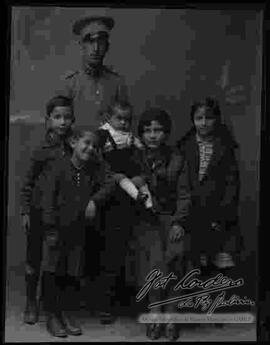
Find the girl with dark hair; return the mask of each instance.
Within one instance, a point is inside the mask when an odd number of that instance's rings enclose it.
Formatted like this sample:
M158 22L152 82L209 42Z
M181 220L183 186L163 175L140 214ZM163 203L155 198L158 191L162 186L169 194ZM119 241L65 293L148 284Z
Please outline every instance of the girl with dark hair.
M194 103L191 108L191 118L193 125L192 129L178 142L178 147L187 164L187 168L188 178L192 204L188 218L188 226L192 235L191 238L191 255L194 264L200 266L205 270L213 265L220 269L224 269L233 267L235 263L232 254L236 249L238 233L238 212L239 190L240 184L238 166L235 155L235 149L237 145L230 132L227 126L221 122L221 114L218 102L213 98L207 98L199 102ZM181 204L179 204L179 211L181 208Z
M154 214L149 214L146 209L138 212L135 221L135 225L133 230L134 240L134 244L133 248L135 255L136 268L138 276L138 285L142 288L145 283L149 274L155 270L162 272L164 276L177 269L177 273L182 274L181 268L184 251L184 244L186 237L184 226L186 213L185 208L189 203L189 195L181 192L177 196L176 179L173 183L172 177L177 173L182 171L183 165L181 159L167 143L171 130L171 120L169 115L165 110L157 108L151 108L142 113L137 130L145 148L139 152L141 161L144 167L144 174L152 196L153 202ZM178 329L174 323L168 322L163 328L161 323L157 320L147 325L147 335L151 340L158 339L164 331L166 338L175 341L178 337ZM152 289L148 293L148 297L149 303L155 303L161 300L164 295L163 289ZM150 315L154 316L162 311L162 307L158 306L152 306ZM177 207L177 202L181 203L182 207L177 214L177 219L174 215ZM175 307L171 304L165 307L167 312L173 312ZM171 286L166 287L167 296L172 294ZM181 262L180 266L176 267L175 262ZM137 300L140 301L140 291L137 295Z

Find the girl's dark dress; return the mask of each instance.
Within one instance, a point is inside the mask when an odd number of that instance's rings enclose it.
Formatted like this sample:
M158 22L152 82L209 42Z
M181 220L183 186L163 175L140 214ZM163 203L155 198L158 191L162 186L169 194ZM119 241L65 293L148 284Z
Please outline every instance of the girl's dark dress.
M182 174L184 163L182 157L175 152L172 148L166 145L161 145L157 150L153 151L146 149L138 152L139 159L142 163L144 167L144 175L152 195L155 213L150 214L142 209L137 211L137 216L134 223L133 236L133 240L131 246L135 261L135 268L137 284L141 287L145 284L145 280L148 274L154 269L158 269L165 275L172 271L181 278L182 271L181 267L187 235L180 242L171 243L169 239L169 232L172 225L176 223L183 226L185 222L187 211L190 201L189 193L184 189L178 192L177 185L180 186L180 179L178 175L181 175L181 184L186 184L185 180L186 176ZM149 302L155 302L161 300L161 291L152 289L149 293ZM181 210L175 215L178 203L181 203ZM170 296L172 292L167 289L166 291ZM176 268L175 262L180 263ZM132 261L130 270L132 271Z
M235 156L235 150L236 144L225 126L221 125L217 131L213 141L213 153L208 166L206 172L201 181L199 181L199 147L197 142L195 129L193 129L178 143L181 154L185 157L187 165L188 185L185 187L190 190L192 207L191 206L186 226L190 229L191 235L191 256L197 263L199 258L200 252L204 252L212 258L218 251L235 251L238 247L238 219L239 181L239 174L238 167ZM221 225L221 231L213 231L210 224L218 221ZM182 211L180 202L178 212Z

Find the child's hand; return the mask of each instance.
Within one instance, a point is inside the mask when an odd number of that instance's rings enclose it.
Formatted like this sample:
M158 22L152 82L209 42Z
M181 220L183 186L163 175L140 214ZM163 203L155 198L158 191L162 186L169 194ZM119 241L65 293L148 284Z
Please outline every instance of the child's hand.
M45 239L46 237L46 241L48 245L48 246L52 247L56 247L56 246L58 242L58 233L56 232L50 232L46 234Z
M23 214L22 217L22 228L25 234L28 235L30 230L30 218L29 214Z
M221 231L221 224L217 222L212 222L211 225L212 230L217 231Z
M184 236L185 232L184 228L180 225L175 224L175 225L172 226L169 233L169 238L171 242L175 242L178 241Z
M96 206L93 200L90 200L86 208L85 213L85 217L90 220L94 218L96 214Z

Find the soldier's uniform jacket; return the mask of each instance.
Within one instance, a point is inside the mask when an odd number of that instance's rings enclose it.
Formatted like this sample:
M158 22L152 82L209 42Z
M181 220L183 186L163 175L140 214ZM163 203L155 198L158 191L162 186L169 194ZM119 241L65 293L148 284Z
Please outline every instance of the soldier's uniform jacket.
M98 128L103 121L103 115L109 105L116 99L123 100L127 100L127 88L123 77L105 66L103 66L97 70L95 69L87 71L80 70L73 72L66 73L66 75L62 78L64 85L59 91L66 96L72 98L74 102L74 110L76 126L84 127L86 126L91 130Z

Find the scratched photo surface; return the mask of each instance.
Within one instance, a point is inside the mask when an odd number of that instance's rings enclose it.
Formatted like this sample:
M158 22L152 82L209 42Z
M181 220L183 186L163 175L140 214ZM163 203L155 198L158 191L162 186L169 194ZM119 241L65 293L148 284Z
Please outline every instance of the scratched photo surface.
M256 341L256 269L259 210L259 183L262 65L262 9L195 9L60 7L14 7L11 13L11 44L10 65L8 213L6 279L5 342L104 341L144 341L158 339L162 341ZM184 315L214 316L220 313L228 316L227 322L188 320ZM149 319L174 314L178 321ZM240 313L250 318L243 322Z

